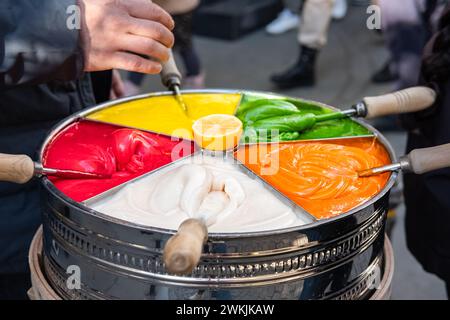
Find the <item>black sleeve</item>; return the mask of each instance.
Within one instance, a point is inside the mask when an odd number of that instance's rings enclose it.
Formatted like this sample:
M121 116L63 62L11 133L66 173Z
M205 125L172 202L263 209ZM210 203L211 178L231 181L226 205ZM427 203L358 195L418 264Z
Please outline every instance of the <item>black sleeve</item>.
M67 23L71 16L68 12L69 7L77 4L77 0L0 0L0 88L9 87L24 84L38 84L47 82L51 80L60 80L64 81L76 79L83 73L83 56L80 46L80 31L76 28L69 28Z
M110 96L112 85L112 71L110 70L105 71L91 72L90 75L93 90L96 102L98 104L105 102L110 100Z

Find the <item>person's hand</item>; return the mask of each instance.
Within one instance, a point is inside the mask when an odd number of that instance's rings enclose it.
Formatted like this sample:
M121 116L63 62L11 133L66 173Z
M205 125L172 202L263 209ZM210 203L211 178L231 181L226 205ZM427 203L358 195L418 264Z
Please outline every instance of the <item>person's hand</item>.
M123 97L124 97L125 93L124 83L120 74L118 70L113 70L112 73L112 83L110 95L110 99L117 99Z
M82 26L81 30L82 46L84 54L84 68L86 72L116 69L155 74L161 71L161 62L165 62L169 57L169 48L173 47L174 37L171 31L174 26L174 22L170 15L161 8L149 0L78 0L82 10Z

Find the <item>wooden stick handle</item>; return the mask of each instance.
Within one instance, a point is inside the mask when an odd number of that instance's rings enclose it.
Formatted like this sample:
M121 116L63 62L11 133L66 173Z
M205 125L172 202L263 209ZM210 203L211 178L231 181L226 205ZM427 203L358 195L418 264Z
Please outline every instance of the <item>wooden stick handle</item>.
M435 170L450 167L450 143L434 147L420 149L416 149L410 152L407 158L408 158L411 171L417 174L421 174L429 172Z
M18 183L22 184L27 182L33 178L34 174L34 163L32 159L26 155L16 155L4 154L0 153L0 181Z
M196 219L188 219L181 224L176 234L169 239L165 246L164 250L163 261L164 261L166 270L170 273L182 275L186 275L190 274L200 261L203 246L207 239L208 233L207 228L203 221Z
M161 79L164 86L170 89L173 85L177 85L180 86L182 77L181 72L179 71L174 58L172 50L170 50L170 54L169 59L166 63L163 64L163 68L161 72Z
M396 114L415 112L423 110L433 105L436 99L436 92L428 87L413 87L385 95L374 97L367 97L363 99L363 101L367 109L367 113L366 118L370 119L372 118L389 115Z

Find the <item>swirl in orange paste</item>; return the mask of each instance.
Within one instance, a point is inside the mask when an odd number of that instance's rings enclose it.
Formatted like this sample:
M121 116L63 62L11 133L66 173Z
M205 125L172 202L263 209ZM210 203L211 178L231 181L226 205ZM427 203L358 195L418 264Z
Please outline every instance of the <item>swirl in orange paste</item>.
M320 219L333 217L352 209L373 197L384 187L389 177L389 173L365 178L358 177L358 171L391 163L390 157L382 145L373 138L359 138L317 142L308 142L248 146L236 152L236 157L250 169L314 216ZM273 170L268 170L269 166Z

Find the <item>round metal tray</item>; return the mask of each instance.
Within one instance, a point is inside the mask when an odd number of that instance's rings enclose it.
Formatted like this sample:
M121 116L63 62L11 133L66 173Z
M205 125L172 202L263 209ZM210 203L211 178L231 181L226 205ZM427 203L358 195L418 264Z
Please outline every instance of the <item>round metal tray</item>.
M395 172L382 191L369 201L350 211L339 216L299 227L270 231L247 233L210 233L199 265L190 276L178 276L166 273L162 260L162 251L166 242L176 231L138 225L104 215L68 198L47 179L42 178L42 207L44 226L44 255L45 271L52 286L58 294L67 299L323 299L338 298L368 278L382 263L385 223L388 207L389 192L396 178ZM42 151L56 134L68 125L93 112L125 102L155 96L172 94L164 92L113 101L84 111L65 120L54 129L42 147ZM67 268L75 265L81 269L81 288L76 290L66 288ZM386 139L376 130L362 121L357 121L372 132L389 153L392 160L396 159L392 148ZM354 298L364 298L371 294L371 290L363 285ZM189 91L196 93L235 93L243 91L209 90L205 91Z

